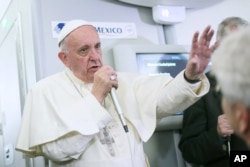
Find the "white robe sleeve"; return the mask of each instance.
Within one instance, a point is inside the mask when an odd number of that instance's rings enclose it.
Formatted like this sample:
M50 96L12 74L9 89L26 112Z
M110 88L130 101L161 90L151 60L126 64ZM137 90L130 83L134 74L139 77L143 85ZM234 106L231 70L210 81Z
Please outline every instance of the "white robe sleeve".
M181 71L175 78L175 79L168 83L162 90L159 96L157 103L157 119L162 118L166 116L171 115L184 110L191 105L197 101L208 92L210 86L207 78L206 78L204 74L200 82L193 84L188 83L184 78L184 71Z
M87 146L89 142L94 136L95 135L84 136L80 134L76 134L74 135L65 137L52 142L51 142L41 145L41 149L43 153L47 158L48 156L50 160L57 161L67 161L73 159L78 159Z
M182 71L174 78L166 75L158 76L138 75L126 74L122 75L120 72L119 79L119 87L117 90L118 98L121 99L120 103L126 118L131 121L143 141L146 142L150 137L153 133L156 127L157 121L164 117L172 115L181 111L191 105L201 97L208 92L209 88L209 83L205 75L202 77L200 82L193 84L188 83L184 78L184 71Z

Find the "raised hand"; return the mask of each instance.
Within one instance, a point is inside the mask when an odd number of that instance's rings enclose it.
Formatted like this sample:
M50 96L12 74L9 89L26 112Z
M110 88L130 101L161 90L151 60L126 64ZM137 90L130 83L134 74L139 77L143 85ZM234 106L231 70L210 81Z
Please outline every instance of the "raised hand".
M214 34L214 30L210 28L212 27L211 26L207 26L204 30L201 36L199 38L199 32L197 31L194 33L192 41L191 51L190 53L188 62L186 66L185 75L188 79L193 80L199 80L201 76L204 72L207 66L210 61L211 56L218 44L216 43L210 46L210 43L212 38Z

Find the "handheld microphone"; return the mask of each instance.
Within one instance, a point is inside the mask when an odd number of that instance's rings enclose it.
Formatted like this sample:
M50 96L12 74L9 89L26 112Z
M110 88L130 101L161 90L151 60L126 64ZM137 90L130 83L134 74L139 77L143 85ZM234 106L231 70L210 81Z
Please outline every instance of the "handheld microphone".
M116 92L115 88L111 88L111 89L110 93L115 106L117 112L120 120L124 129L127 134L128 130L128 126L127 126L125 118L122 110L119 103L117 96L115 90Z
M227 138L227 143L228 149L228 153L230 156L231 148L231 142L230 144L231 140L231 136L230 134Z

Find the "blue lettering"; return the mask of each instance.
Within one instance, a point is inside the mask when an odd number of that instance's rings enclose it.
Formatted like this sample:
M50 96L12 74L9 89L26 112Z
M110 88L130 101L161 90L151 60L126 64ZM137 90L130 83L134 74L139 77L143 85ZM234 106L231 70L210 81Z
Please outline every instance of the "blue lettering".
M96 27L96 29L98 33L109 34L121 34L122 32L122 28L110 27Z

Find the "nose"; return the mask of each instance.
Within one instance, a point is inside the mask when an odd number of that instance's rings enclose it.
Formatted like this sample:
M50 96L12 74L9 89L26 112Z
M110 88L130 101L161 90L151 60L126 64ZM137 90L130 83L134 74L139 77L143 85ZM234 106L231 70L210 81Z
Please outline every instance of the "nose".
M101 54L99 50L95 48L93 48L92 50L91 48L90 57L91 60L96 60L100 58L101 56Z

